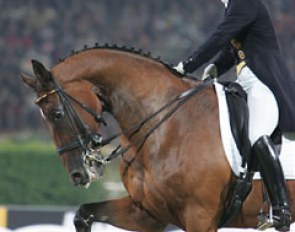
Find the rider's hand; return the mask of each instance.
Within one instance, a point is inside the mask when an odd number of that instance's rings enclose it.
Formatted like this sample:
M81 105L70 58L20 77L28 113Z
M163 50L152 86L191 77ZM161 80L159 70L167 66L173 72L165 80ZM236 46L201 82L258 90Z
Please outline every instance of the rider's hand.
M174 70L183 75L185 74L185 72L183 62L179 62L176 66L173 67Z
M204 70L203 74L201 79L204 81L205 79L210 78L212 79L217 78L218 74L217 72L217 68L215 64L209 64Z

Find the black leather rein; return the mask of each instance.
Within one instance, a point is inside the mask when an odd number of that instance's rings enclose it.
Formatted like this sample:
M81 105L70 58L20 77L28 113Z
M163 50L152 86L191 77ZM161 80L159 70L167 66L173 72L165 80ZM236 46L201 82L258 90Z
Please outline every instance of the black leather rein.
M126 147L118 146L105 160L101 160L101 162L109 162L120 155L122 155L135 145L139 145L137 152L139 151L148 137L163 123L173 115L177 110L181 106L192 96L206 88L208 86L214 83L214 79L208 80L177 95L161 108L130 128L126 129L103 140L101 134L94 134L90 132L88 127L75 110L71 103L72 102L76 103L80 107L88 113L99 123L106 125L106 123L101 114L97 113L87 106L78 101L74 98L67 94L55 80L51 75L55 88L37 99L35 103L38 103L50 95L55 93L59 95L62 104L76 135L77 139L67 144L57 147L56 151L61 155L66 152L79 148L86 152L90 145L92 149L106 145L123 134L127 135L129 139L139 132L144 125L156 116L166 109L174 105L170 110L166 112L162 118L143 135ZM130 162L131 162L136 158L134 157ZM175 106L174 103L178 103Z

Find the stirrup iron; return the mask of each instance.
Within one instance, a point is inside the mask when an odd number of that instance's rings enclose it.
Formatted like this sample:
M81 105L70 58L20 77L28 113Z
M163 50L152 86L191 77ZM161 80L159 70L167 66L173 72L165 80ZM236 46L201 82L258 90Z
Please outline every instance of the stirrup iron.
M258 221L257 230L262 231L263 231L274 226L273 214L272 207L270 204L269 215L266 214L262 212L259 213L258 217Z

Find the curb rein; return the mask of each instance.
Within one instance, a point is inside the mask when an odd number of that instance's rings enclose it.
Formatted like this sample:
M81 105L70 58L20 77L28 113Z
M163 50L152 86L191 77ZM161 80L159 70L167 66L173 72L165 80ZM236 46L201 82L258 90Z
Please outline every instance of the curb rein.
M91 133L87 125L83 121L72 105L71 102L75 103L94 118L97 123L101 123L107 127L107 124L102 115L96 112L90 108L69 95L62 88L56 81L50 73L55 89L49 91L35 100L36 105L49 96L56 93L60 98L62 104L76 135L77 139L67 144L57 147L56 151L60 155L71 150L81 148L84 152L85 160L89 160L97 162L104 165L121 155L123 158L123 154L127 152L130 148L138 144L139 146L135 155L130 161L126 161L129 165L135 160L136 156L142 147L147 138L162 124L172 116L189 98L205 89L207 87L214 84L214 79L207 80L198 85L191 88L177 95L156 111L132 127L128 128L105 139L98 133ZM129 134L128 138L130 139L141 130L142 127L148 122L167 108L173 105L174 103L178 104L175 106L164 115L159 122L158 122L143 135L132 143L125 147L118 145L106 158L102 157L98 157L94 154L92 154L94 150L100 149L123 134ZM90 154L86 151L90 150Z

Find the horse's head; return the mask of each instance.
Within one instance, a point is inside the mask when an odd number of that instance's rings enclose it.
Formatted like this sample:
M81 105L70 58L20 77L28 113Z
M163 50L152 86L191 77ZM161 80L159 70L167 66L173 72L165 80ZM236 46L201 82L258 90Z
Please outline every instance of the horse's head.
M63 83L58 83L51 72L47 70L39 61L32 61L35 78L30 77L22 74L21 76L24 83L32 88L36 92L37 96L36 104L39 106L42 117L49 130L65 168L70 176L71 179L75 185L87 185L93 181L98 179L98 177L103 175L104 166L101 154L96 148L100 145L102 139L98 131L98 126L103 120L101 116L102 110L102 105L93 86L89 83L85 81L79 81Z

